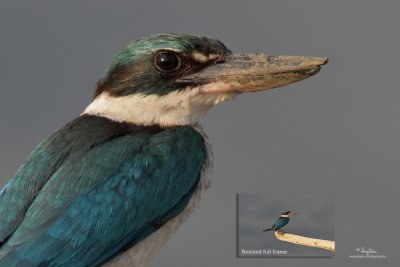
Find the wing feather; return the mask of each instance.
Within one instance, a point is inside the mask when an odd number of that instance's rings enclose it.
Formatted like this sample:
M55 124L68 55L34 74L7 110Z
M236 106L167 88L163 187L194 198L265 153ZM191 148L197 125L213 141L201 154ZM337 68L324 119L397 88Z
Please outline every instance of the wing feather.
M0 266L18 266L23 263L27 266L93 266L113 257L128 246L132 246L138 241L154 231L185 208L197 185L206 155L204 140L192 127L176 127L154 134L129 134L116 137L92 148L78 160L74 158L65 160L55 171L38 193L26 212L24 218L0 250Z

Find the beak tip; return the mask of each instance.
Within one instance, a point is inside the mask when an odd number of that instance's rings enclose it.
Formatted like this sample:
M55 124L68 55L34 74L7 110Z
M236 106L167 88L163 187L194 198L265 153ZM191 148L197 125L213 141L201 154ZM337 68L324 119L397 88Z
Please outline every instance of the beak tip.
M320 65L324 65L328 63L329 62L329 58L321 58L322 60L322 64Z
M329 61L330 60L326 57L313 57L309 58L311 59L311 64L313 64L317 66L319 66L326 65Z

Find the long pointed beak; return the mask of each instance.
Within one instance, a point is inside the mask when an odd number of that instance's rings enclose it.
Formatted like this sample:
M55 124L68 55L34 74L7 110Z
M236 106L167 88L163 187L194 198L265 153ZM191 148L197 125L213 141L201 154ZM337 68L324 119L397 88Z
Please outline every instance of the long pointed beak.
M292 212L288 215L293 215L297 214L297 212Z
M182 82L193 82L201 85L201 92L208 93L228 92L237 93L261 91L278 87L296 82L316 74L320 70L320 66L328 62L328 58L296 56L269 56L262 54L239 54L230 54L225 60L206 68L198 72L184 77L179 80Z

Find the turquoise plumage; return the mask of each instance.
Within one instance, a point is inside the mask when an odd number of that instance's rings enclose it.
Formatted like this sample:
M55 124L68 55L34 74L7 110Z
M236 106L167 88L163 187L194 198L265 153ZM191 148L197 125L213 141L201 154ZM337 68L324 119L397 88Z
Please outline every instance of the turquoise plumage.
M191 127L183 126L165 130L157 127L143 127L113 122L106 119L92 116L82 116L55 133L38 146L11 181L1 192L0 199L2 235L1 239L4 243L0 250L0 266L87 266L96 266L140 240L157 229L186 206L198 182L206 154L203 137ZM61 155L54 164L44 164L45 168L36 168L39 163L50 163L54 154ZM26 210L25 214L15 213L19 210ZM24 190L31 194L20 194ZM39 189L35 184L44 186Z

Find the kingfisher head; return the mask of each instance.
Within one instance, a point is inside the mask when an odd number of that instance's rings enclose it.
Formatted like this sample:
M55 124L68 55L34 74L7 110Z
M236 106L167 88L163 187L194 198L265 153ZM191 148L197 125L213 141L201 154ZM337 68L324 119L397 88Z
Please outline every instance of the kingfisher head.
M138 124L168 126L192 124L196 124L205 114L209 108L221 102L229 100L242 93L271 89L298 81L317 73L321 65L327 62L326 58L285 56L269 56L262 54L234 54L222 42L211 38L191 35L169 34L160 34L136 40L116 55L110 67L104 76L97 84L93 101L83 113L106 117L113 120Z
M297 212L289 211L284 211L286 212L281 213L280 217L289 217L289 216L297 214Z

